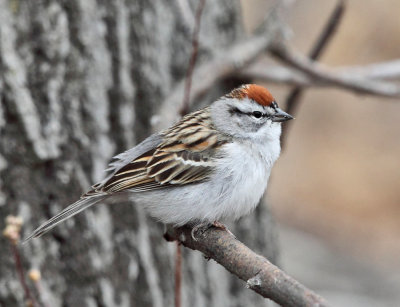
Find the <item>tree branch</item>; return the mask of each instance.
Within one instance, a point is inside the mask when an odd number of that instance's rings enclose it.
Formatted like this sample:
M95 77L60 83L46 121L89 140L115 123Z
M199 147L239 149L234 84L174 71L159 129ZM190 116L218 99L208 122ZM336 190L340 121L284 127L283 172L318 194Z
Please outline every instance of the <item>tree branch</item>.
M350 74L344 71L340 74L333 70L328 68L322 64L311 60L304 56L291 50L287 46L281 45L276 45L270 49L273 55L286 64L300 71L306 75L316 83L321 83L346 89L359 93L377 95L387 97L400 97L400 86L392 83L373 80L368 79L357 74Z
M248 67L242 69L237 75L239 78L248 79L254 79L272 83L291 85L297 85L303 87L335 87L342 88L340 84L328 82L327 80L322 80L311 76L292 67L288 67L277 65L271 65L257 62ZM338 77L345 76L352 78L368 79L371 81L375 80L379 81L400 79L400 60L394 60L390 61L360 66L352 66L333 68L328 68L331 73L340 76ZM371 92L365 94L378 96L382 96L381 93Z
M400 79L400 59L396 59L398 60L394 60L383 62L377 63L361 66L357 66L338 68L338 73L357 75L363 77L372 79L393 80Z
M331 40L339 25L343 15L346 7L344 0L339 0L336 5L335 8L328 19L319 36L317 40L314 44L309 54L309 58L312 60L318 60L326 48L330 40ZM297 86L292 89L287 97L286 102L286 111L293 116L297 116L296 115L303 92L303 87ZM286 149L285 148L287 137L287 133L288 129L293 123L289 122L285 124L284 123L281 140L281 145L282 149Z
M230 272L246 282L246 286L266 298L268 298L283 306L329 306L325 300L301 284L264 258L254 252L238 240L229 232L220 228L212 227L201 233L195 232L196 241L192 236L192 228L185 226L178 228L169 228L165 235L166 240L171 241L176 240L188 248L202 252L206 258L212 259L222 265Z
M313 60L319 59L325 49L335 33L341 21L345 11L346 7L346 1L342 0L339 0L336 5L332 13L328 19L319 36L317 40L313 46L309 54L309 58Z

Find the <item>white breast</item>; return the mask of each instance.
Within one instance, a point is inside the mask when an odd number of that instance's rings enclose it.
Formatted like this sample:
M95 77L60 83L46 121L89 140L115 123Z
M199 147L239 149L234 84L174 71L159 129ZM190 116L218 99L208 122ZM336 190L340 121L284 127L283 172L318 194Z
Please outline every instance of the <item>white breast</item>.
M223 148L223 158L220 159L216 170L208 181L197 184L159 190L148 193L134 193L133 199L138 200L138 204L144 204L150 214L165 223L180 225L192 222L206 221L211 222L226 219L237 219L249 213L259 202L266 188L271 169L280 152L279 138L276 142L265 142L265 144L256 144L244 141L226 144Z
M216 205L214 214L218 217L217 220L225 218L233 219L237 219L253 210L261 198L266 188L273 164L279 156L280 150L279 141L273 144L269 143L263 145L245 142L237 144L230 144L226 146L227 157L221 163L218 171L219 177L214 179L216 186L221 186L223 190L219 199L220 202Z

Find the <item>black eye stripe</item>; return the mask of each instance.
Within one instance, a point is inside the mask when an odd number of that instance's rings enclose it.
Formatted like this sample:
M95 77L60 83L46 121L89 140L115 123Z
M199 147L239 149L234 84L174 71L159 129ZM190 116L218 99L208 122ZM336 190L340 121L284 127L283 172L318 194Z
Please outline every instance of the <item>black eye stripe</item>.
M270 117L270 115L266 113L262 113L261 111L245 112L244 112L237 108L231 108L229 111L231 115L235 114L240 115L245 115L254 117L260 119L258 118L265 117ZM255 114L256 113L258 114Z

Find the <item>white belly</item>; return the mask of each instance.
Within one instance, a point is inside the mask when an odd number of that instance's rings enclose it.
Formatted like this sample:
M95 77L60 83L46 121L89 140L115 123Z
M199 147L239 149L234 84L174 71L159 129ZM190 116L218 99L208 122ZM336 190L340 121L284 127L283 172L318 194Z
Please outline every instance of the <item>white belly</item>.
M243 143L239 145L225 144L225 157L220 162L218 168L207 182L147 193L133 194L133 200L137 200L139 205L144 204L152 216L166 223L181 225L192 222L205 221L211 222L226 219L237 219L253 210L261 198L266 188L271 169L280 152L279 142L269 143L263 147Z

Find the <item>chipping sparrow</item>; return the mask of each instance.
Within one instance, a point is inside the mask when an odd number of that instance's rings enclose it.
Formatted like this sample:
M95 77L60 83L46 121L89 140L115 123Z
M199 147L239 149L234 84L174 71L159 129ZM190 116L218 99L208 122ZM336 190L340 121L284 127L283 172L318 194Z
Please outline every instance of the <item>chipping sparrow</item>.
M26 240L43 234L61 222L98 202L126 192L137 204L145 207L152 216L165 223L177 226L187 224L212 223L225 218L237 219L253 210L265 191L272 167L280 153L281 122L292 119L290 115L281 110L268 90L258 85L250 84L241 86L216 101L209 106L187 115L170 128L149 137L135 147L116 156L108 170L112 172L108 177L95 185L77 201L36 229Z

